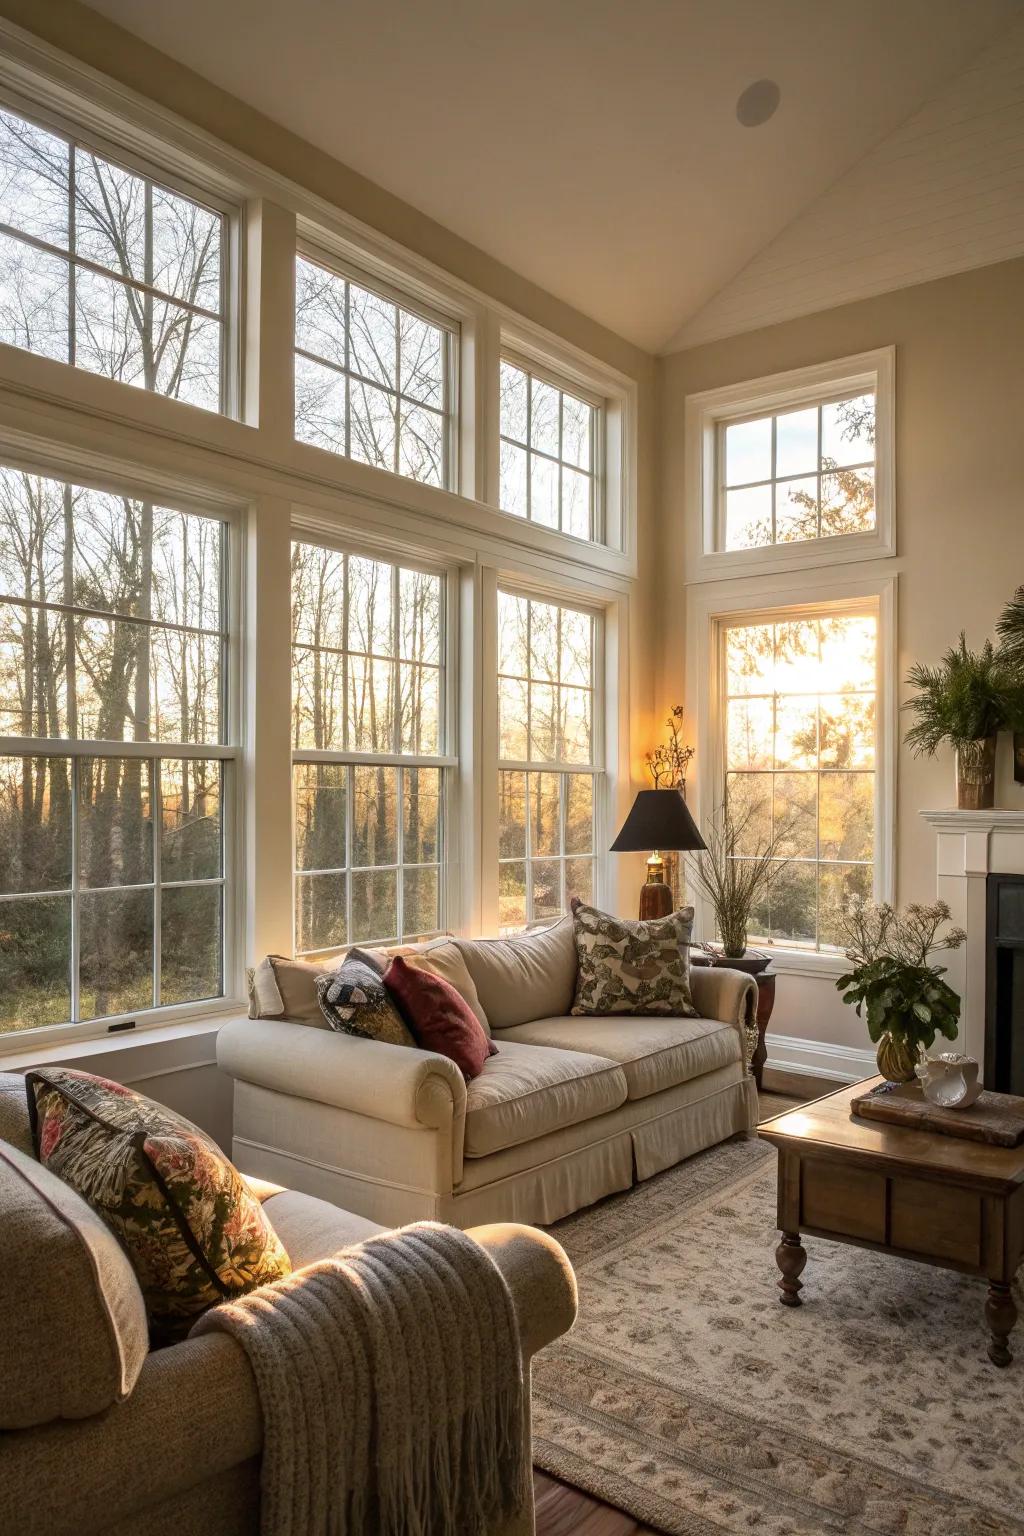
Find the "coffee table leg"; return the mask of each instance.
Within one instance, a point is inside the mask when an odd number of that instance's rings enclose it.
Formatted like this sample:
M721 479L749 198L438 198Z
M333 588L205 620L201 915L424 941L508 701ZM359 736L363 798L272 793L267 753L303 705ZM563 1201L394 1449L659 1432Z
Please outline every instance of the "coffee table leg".
M799 1234L784 1232L776 1251L776 1259L781 1275L778 1285L781 1293L780 1301L783 1305L794 1307L802 1304L799 1294L802 1284L799 1278L807 1262L807 1254L801 1243Z
M988 1348L988 1355L995 1365L1002 1367L1008 1366L1013 1357L1008 1347L1008 1338L1016 1323L1018 1314L1009 1283L990 1281L985 1307L985 1318L991 1333L991 1338Z

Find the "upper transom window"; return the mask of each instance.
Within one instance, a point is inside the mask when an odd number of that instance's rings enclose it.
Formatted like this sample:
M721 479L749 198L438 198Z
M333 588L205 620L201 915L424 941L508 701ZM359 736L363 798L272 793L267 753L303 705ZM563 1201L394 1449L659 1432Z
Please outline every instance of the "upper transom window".
M227 241L225 215L110 160L74 140L5 110L0 112L0 341L213 411L225 409L226 358L224 300Z
M594 540L597 536L597 444L598 410L593 404L505 359L500 363L500 463L499 504L502 510L585 540Z
M453 336L450 329L302 255L296 260L295 375L295 435L299 440L430 485L449 488L453 483Z
M741 550L867 532L875 529L875 394L865 393L750 419L722 423L719 436L720 512L724 549Z

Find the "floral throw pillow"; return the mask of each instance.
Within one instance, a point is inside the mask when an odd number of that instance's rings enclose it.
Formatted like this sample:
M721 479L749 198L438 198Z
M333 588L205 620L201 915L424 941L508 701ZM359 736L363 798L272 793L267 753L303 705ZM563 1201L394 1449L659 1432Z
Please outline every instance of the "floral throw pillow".
M572 903L578 970L575 996L571 1014L587 1016L618 1014L697 1017L689 986L689 947L692 933L693 907L685 908L664 918L647 921L618 919L576 899Z
M358 950L351 950L337 971L316 978L317 996L324 1016L332 1029L358 1037L396 1045L415 1046L416 1041L383 982L383 973L372 954Z
M39 1161L79 1193L109 1226L128 1253L145 1300L154 1346L184 1338L198 1315L220 1301L243 1294L291 1272L290 1259L256 1197L210 1137L182 1117L122 1085L80 1071L62 1068L28 1072L26 1082L34 1146Z

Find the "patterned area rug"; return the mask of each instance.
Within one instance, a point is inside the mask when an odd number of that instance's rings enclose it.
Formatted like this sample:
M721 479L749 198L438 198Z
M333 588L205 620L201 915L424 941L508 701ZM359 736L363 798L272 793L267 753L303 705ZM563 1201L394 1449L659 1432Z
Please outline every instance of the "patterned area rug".
M1001 1371L987 1361L983 1282L836 1244L805 1238L804 1307L786 1310L776 1301L775 1151L764 1143L739 1139L715 1148L648 1182L561 1222L552 1229L574 1263L580 1283L580 1317L574 1332L542 1353L534 1365L534 1461L544 1470L673 1536L716 1536L723 1531L773 1536L818 1536L824 1532L890 1536L1024 1536L1024 1324L1018 1328L1016 1361Z

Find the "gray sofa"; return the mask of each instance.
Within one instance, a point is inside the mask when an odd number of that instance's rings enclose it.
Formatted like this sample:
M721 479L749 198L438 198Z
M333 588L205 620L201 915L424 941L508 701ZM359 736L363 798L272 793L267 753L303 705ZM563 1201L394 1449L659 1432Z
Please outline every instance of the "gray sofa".
M507 939L456 940L499 1051L468 1086L451 1060L436 1054L310 1028L282 1018L233 1019L218 1034L218 1063L234 1080L234 1159L260 1176L306 1191L389 1226L427 1217L464 1226L496 1220L547 1224L756 1124L758 1103L749 1065L756 1036L756 985L750 977L726 969L693 967L690 986L701 1017L571 1017L577 967L572 922L568 917L545 931Z

